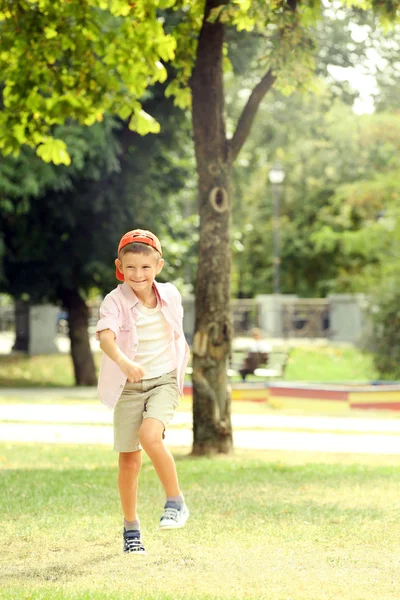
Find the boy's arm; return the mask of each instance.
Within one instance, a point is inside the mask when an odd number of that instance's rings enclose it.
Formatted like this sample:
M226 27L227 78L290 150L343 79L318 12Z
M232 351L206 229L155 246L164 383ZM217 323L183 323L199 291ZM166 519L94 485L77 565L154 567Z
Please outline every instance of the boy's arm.
M115 342L115 336L113 331L109 329L99 331L100 346L101 350L112 360L116 363L127 377L129 382L139 382L142 378L144 374L144 368L138 363L136 363L128 358L120 349Z

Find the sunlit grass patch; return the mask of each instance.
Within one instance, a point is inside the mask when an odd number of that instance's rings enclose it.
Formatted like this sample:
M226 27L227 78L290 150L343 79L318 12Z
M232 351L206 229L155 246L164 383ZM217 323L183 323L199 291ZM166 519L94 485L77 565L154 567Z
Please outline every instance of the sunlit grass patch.
M357 349L351 346L336 346L328 344L320 347L306 346L302 346L295 348L289 358L287 367L285 373L285 380L300 381L331 382L349 382L354 381L365 382L378 379L378 374L373 364L372 355L368 353L364 353Z
M146 459L141 476L139 506L144 539L148 553L145 557L124 556L121 551L121 516L116 485L116 454L105 448L78 446L2 444L0 448L2 526L0 548L2 584L0 598L9 600L44 599L104 599L137 598L149 600L250 598L309 600L315 598L357 600L398 599L398 564L400 556L399 496L400 457L328 457L286 453L240 452L231 457L193 458L179 452L176 456L181 482L192 514L184 530L160 533L157 526L164 498L151 464Z

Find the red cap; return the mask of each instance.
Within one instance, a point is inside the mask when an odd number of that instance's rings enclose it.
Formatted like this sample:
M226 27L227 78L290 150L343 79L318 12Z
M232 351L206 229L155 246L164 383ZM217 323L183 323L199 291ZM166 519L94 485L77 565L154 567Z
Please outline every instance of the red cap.
M118 246L118 255L122 248L129 244L134 243L140 243L148 245L155 249L162 257L162 251L160 242L158 238L151 232L146 230L137 229L128 232L122 236ZM117 267L116 269L116 278L120 281L124 281L124 277Z

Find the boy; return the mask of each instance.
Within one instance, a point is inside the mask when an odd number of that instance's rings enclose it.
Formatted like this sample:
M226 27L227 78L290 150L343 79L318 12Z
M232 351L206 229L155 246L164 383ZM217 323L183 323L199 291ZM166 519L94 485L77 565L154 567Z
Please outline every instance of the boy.
M123 283L106 296L101 306L96 332L103 354L100 369L98 390L101 401L114 411L114 450L119 452L118 484L124 519L123 539L125 553L144 553L145 549L141 540L140 525L136 510L137 500L138 478L141 466L141 448L145 450L152 462L166 493L166 501L160 523L160 529L170 529L183 527L189 515L178 481L174 458L163 443L165 429L179 403L179 393L183 393L184 375L189 356L189 349L183 333L183 312L180 293L171 283L156 283L155 278L163 269L162 249L158 239L152 232L137 229L126 233L121 239L118 248L118 257L115 261L117 279Z

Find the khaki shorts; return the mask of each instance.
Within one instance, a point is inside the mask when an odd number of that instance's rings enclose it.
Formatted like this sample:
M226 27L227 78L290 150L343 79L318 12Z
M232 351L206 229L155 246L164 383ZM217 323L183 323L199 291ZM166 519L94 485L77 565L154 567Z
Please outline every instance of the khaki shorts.
M179 394L176 370L155 378L142 380L136 383L127 382L114 410L114 450L118 452L133 452L141 449L139 438L139 431L144 418L153 418L159 420L166 428L179 404Z

